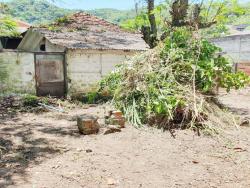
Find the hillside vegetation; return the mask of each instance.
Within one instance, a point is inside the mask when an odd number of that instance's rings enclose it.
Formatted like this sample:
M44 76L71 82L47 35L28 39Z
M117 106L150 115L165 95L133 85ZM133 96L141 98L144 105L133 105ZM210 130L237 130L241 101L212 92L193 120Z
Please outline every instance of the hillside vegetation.
M8 14L12 17L22 20L34 25L45 24L50 23L60 17L79 11L80 10L72 10L60 8L50 2L46 0L12 0L7 3L8 9ZM207 31L205 33L206 36L216 37L222 34L229 34L234 31L231 30L232 26L243 24L246 24L246 30L250 28L248 25L250 25L250 3L239 4L238 1L233 0L225 8L224 12L224 16L221 20L219 24L215 25ZM135 10L119 10L108 8L110 9L98 9L85 11L96 16L100 17L113 23L118 24L127 29L137 30L141 28L142 25L149 25L149 22L147 20L147 15L146 11L140 6L140 14L136 16ZM165 21L170 17L169 12L169 5L166 3L162 3L161 5L157 6L155 11L156 17L156 21L160 31L164 29L165 25ZM213 6L212 9L216 9Z
M72 12L71 10L61 9L63 8L58 8L57 6L53 5L45 0L14 0L6 4L10 7L8 13L12 16L19 19L35 25L47 23L51 22L56 19Z
M9 8L9 9L8 13L12 16L14 17L35 25L43 24L52 22L53 21L58 18L71 13L77 12L79 10L71 10L60 8L56 6L45 0L13 0L8 3L7 4ZM119 23L123 22L128 19L131 19L135 17L135 12L132 10L124 11L113 9L97 9L93 10L85 11L87 12L107 20L111 22L119 24Z
M135 18L136 14L134 10L126 10L108 9L94 9L96 10L85 11L96 16L100 17L113 23L115 23L119 24L129 19L131 19Z

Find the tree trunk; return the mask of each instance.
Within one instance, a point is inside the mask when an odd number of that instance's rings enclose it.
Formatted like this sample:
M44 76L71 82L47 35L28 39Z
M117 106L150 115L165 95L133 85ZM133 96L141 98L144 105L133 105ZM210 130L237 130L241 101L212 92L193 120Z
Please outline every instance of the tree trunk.
M179 27L183 26L187 24L186 22L186 18L188 13L189 1L187 0L175 0L172 5L172 11L171 9L170 13L172 17L172 26L175 27Z
M148 0L148 14L151 30L151 34L155 36L157 36L157 30L156 19L154 13L154 8L155 8L154 4L154 0Z
M213 20L210 22L204 23L203 24L200 16L202 3L200 4L194 4L192 11L191 19L187 20L188 11L189 7L189 0L175 0L172 5L172 9L171 9L170 13L172 17L172 21L171 26L174 27L188 26L187 25L197 28L197 29L210 27L211 26L217 22Z
M153 46L151 46L151 34L150 27L148 26L142 26L141 29L141 33L142 31L144 41L151 47L149 48L153 48Z
M155 4L154 0L147 0L148 7L148 17L150 24L150 28L148 28L144 26L142 29L142 30L144 37L145 41L149 44L150 48L154 48L157 44L157 27L156 20L154 12ZM150 32L147 31L150 30Z
M139 10L138 6L139 6L137 1L135 0L135 8L136 16L140 15L139 14L138 8Z

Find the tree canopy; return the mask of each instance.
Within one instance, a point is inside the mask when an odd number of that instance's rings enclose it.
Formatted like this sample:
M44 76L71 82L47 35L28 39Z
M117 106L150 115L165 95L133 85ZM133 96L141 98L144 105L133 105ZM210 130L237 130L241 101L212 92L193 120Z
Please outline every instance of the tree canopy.
M9 16L5 14L9 9L7 5L2 3L0 3L0 36L17 36L18 34L17 29L16 31L16 26L17 26L15 21Z

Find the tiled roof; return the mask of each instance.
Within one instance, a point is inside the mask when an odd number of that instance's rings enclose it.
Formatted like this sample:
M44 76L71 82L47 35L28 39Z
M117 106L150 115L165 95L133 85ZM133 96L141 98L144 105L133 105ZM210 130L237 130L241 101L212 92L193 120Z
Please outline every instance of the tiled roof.
M52 31L50 27L38 28L32 28L45 36L51 43L73 49L99 49L136 50L145 50L149 47L142 38L142 35L139 33L134 33L126 31L115 24L109 22L97 17L81 12L79 12L69 17L63 22L53 24L51 27L55 28Z
M112 31L121 31L121 28L117 25L109 22L105 20L89 14L87 13L82 12L78 12L68 17L68 23L65 24L67 28L72 29L76 29L87 28L95 30L100 30L100 29Z
M27 31L31 26L29 23L19 20L15 20L16 24L17 24L17 28L18 32L23 33Z
M15 20L15 22L16 22L18 27L28 28L27 29L32 26L28 23L20 20Z

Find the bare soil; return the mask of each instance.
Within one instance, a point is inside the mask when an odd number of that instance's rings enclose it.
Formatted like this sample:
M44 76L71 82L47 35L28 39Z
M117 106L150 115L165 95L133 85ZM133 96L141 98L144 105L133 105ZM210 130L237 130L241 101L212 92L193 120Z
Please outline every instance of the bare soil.
M64 114L53 112L37 114L31 113L22 113L0 120L0 145L1 149L0 178L0 187L41 188L85 187L90 188L101 187L130 187L134 188L139 187L157 188L164 187L208 187L245 188L250 187L250 127L229 127L225 132L225 137L212 138L207 136L198 136L190 130L184 130L176 131L176 138L172 137L170 133L152 128L146 128L137 129L129 125L119 133L104 135L100 134L88 136L79 135L75 119L76 115L88 114L97 115L102 118L107 111L103 105L86 109L80 108L75 108ZM243 116L250 116L250 88L226 95L222 91L221 100L235 112Z

